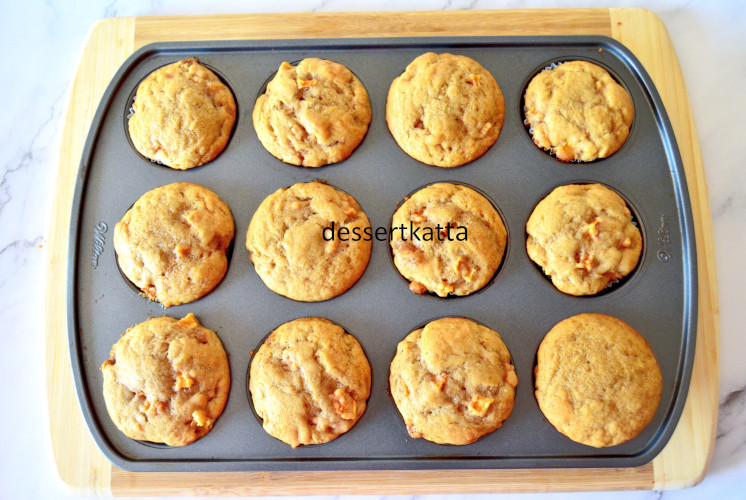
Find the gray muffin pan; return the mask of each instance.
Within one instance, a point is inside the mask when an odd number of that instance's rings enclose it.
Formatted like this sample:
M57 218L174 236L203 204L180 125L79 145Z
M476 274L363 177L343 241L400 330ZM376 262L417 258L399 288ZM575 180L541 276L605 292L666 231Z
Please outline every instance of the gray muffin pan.
M68 325L72 367L82 411L97 445L116 466L130 471L217 471L591 467L633 467L650 461L668 442L685 404L695 347L697 290L694 236L686 181L673 132L657 91L638 60L622 45L608 37L557 37L409 38L158 43L141 48L116 73L99 106L85 146L76 187L71 227L68 287ZM263 199L280 188L321 178L356 197L374 227L388 227L398 202L418 187L437 181L454 181L477 187L497 205L509 233L505 259L494 281L479 293L461 299L414 295L393 266L387 241L374 241L370 263L361 279L343 295L321 303L300 303L275 294L257 277L245 248L245 234L252 215ZM663 374L662 398L655 417L639 436L621 445L598 449L575 443L555 430L542 414L533 395L533 373L536 351L545 334L559 321L586 311L614 315L636 328L651 345ZM105 408L100 366L126 328L158 315L181 317L190 312L220 336L230 360L232 384L227 406L210 433L187 447L174 448L131 440L115 428ZM499 332L512 354L519 382L513 413L501 428L469 446L446 446L410 438L388 391L388 367L399 341L421 324L444 315L469 317ZM353 429L330 443L293 449L265 433L247 398L247 372L252 352L270 331L288 320L319 315L342 325L360 341L372 364L373 384L368 409ZM201 184L216 192L231 207L237 231L227 275L219 286L201 300L165 310L135 293L119 273L111 240L115 224L142 194L156 187L181 180ZM482 157L460 168L446 169L425 165L407 156L392 139L385 122L385 102L390 84L416 56L428 51L459 53L474 58L496 77L506 101L505 123L496 144ZM574 297L558 292L526 255L524 226L535 205L556 186L579 182L600 182L616 190L628 201L643 235L643 254L635 272L595 297ZM282 61L295 62L307 57L329 58L347 66L358 76L369 92L373 117L367 136L347 161L314 169L289 166L271 156L258 141L251 118L254 101ZM193 56L217 72L237 97L238 115L232 138L221 155L205 166L178 172L140 157L128 140L126 118L137 84L155 68ZM605 67L630 92L637 113L627 143L611 157L588 164L562 163L534 145L522 121L522 94L532 75L553 62L584 58Z

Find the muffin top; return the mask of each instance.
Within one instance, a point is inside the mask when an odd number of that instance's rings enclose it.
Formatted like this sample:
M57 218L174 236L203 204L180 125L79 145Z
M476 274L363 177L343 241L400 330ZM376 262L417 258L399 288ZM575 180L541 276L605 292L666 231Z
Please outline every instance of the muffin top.
M469 444L500 427L510 414L514 406L515 388L518 382L509 352L498 333L469 319L448 317L430 322L424 328L413 331L399 344L390 368L390 389L395 402L405 422L409 435L415 438L423 438L439 444Z
M539 265L559 291L577 296L597 294L611 282L627 275L636 267L642 250L642 238L639 230L632 220L631 213L623 199L614 191L599 184L567 185L556 188L536 206L526 224L527 240L527 251L530 258Z
M216 158L226 146L236 119L236 104L231 91L213 72L198 63L198 59L190 58L157 69L142 81L138 87L131 117L128 122L129 133L133 144L140 153L150 159L176 169L183 170L202 165Z
M314 58L303 59L296 67L284 61L264 93L256 101L253 113L254 127L262 144L272 155L286 163L308 167L317 167L342 161L348 157L364 138L371 120L371 109L366 89L354 74L346 67L333 61Z
M247 233L246 246L257 273L268 287L275 292L295 300L310 302L327 300L345 292L361 277L369 262L371 251L371 240L364 235L366 227L370 232L370 223L367 216L353 197L324 183L297 183L289 188L280 189L265 199L252 217Z
M634 115L634 106L628 93L601 67L586 61L569 61L551 69L547 69L536 75L528 85L525 95L525 117L531 129L533 139L537 146L550 151L563 161L581 161L586 162L612 155L626 142Z
M412 195L397 209L392 220L391 246L395 265L401 274L411 282L409 289L416 293L432 292L442 297L449 295L468 295L484 287L490 280L498 268L505 252L507 232L500 216L490 202L483 196L471 188L459 184L437 183L425 187Z
M152 318L128 329L112 348L110 358L102 363L104 397L108 412L117 428L130 438L179 446L187 445L207 434L224 409L230 388L230 372L227 356L216 333L202 326L190 312L186 317L179 320L169 317Z
M386 120L392 135L401 148L410 156L426 164L442 167L455 167L472 161L484 154L496 141L503 123L505 107L502 93L493 76L477 62L470 58L460 55L427 53L418 57L409 64L404 72L391 83L386 104Z
M662 385L661 373L651 348L642 336L624 321L604 314L586 313L567 318L553 327L540 344L535 371L536 398L543 413L557 430L574 441L595 447L611 446L625 442L638 435L654 416L660 400Z
M339 326L327 319L311 317L297 319L283 324L270 334L253 357L250 368L249 387L255 411L262 420L263 427L269 434L293 447L329 442L351 429L364 413L371 388L371 368L359 342Z
M191 302L207 294L219 284L227 270L227 250L234 236L234 224L230 208L215 193L204 187L196 184L181 182L158 187L142 195L115 226L113 241L119 266L126 277L142 290L142 294L150 300L161 302L165 307Z

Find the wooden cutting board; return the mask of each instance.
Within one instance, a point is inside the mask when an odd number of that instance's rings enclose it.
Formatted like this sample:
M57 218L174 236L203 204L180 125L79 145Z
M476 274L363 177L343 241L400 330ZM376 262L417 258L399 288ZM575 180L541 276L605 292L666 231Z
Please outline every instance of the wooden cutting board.
M52 216L46 243L46 370L51 441L57 468L63 483L75 493L112 495L240 495L464 493L682 488L698 483L706 472L714 446L718 404L718 307L712 230L707 188L696 130L679 64L665 27L656 15L643 9L552 9L542 10L398 12L382 13L319 13L118 18L101 20L89 33L70 92L64 124ZM609 35L627 46L640 60L657 86L671 121L683 158L694 218L699 271L699 307L696 354L688 397L679 423L668 445L651 463L635 468L603 469L400 471L320 472L202 473L129 473L116 468L98 450L83 421L72 378L66 327L66 291L70 214L75 184L84 143L92 118L104 90L123 61L139 47L154 41L336 37L530 35L572 35Z

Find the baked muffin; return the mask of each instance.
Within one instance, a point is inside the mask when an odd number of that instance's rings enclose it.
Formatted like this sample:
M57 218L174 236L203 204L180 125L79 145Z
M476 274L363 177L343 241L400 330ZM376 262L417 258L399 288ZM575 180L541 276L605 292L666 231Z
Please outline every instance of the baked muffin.
M187 445L207 434L224 409L230 388L230 371L227 357L217 333L200 325L194 314L190 313L181 320L165 316L151 319L132 327L113 346L109 359L102 364L104 398L109 415L117 428L130 438L178 446Z
M134 111L128 121L129 134L135 148L146 157L175 169L184 170L204 164L216 158L226 146L236 119L236 104L231 91L213 72L198 63L195 57L158 68L142 81L138 87L133 107Z
M499 214L486 198L471 188L459 184L437 183L421 189L409 197L397 210L392 219L392 231L390 243L395 267L410 282L410 290L416 293L430 292L442 297L452 294L461 296L473 293L484 287L491 279L500 265L506 248L507 232Z
M500 427L510 414L514 405L515 389L518 382L509 352L498 333L469 319L449 317L436 320L412 332L399 344L390 368L389 380L391 393L407 427L409 435L415 438L424 438L435 443L462 445L471 443Z
M602 314L586 313L567 318L553 327L540 344L535 371L536 399L544 415L557 430L574 441L594 447L605 447L623 443L637 436L653 418L660 401L662 386L661 372L650 346L638 332L622 320Z
M158 187L144 194L126 213L120 222L115 226L113 241L119 267L127 278L142 290L142 295L153 301L161 302L165 307L191 302L207 294L219 284L227 270L227 251L234 235L234 223L230 209L215 193L200 185L182 182Z
M267 433L295 448L301 445L325 443L333 440L353 427L365 410L371 387L371 368L359 342L339 326L327 319L311 317L297 319L283 324L270 334L254 355L250 365L249 388L254 408Z
M569 61L553 68L542 71L531 80L525 94L525 116L535 143L538 147L549 151L562 161L581 161L586 162L612 155L626 142L634 116L634 107L630 95L609 74L605 69L586 61Z
M595 294L606 288L608 284L629 274L637 265L642 249L642 238L639 230L632 220L631 213L623 199L614 191L599 184L567 185L556 188L536 206L526 224L527 240L527 250L529 257L541 267L557 289L565 293L578 296Z
M427 164L442 167L456 167L472 161L483 155L496 142L503 123L505 108L503 95L493 76L477 62L465 56L446 54L427 53L418 57L409 64L404 72L391 83L386 104L386 120L391 134L402 149L413 158Z
M286 163L308 167L317 167L342 161L348 157L364 138L371 120L371 111L367 91L355 75L344 66L332 61L314 58L303 59L296 67L284 61L264 93L257 99L253 112L253 123L260 141L270 154Z
M297 183L289 188L282 188L266 198L253 215L247 233L246 246L257 273L268 288L279 294L295 300L308 302L323 301L344 293L361 277L369 262L371 251L371 240L365 236L365 230L371 231L369 219L353 197L324 183Z

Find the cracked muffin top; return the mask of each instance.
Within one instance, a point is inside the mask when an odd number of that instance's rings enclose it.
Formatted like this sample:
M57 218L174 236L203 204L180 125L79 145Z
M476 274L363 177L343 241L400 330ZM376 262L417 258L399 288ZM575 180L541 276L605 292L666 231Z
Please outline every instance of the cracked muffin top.
M402 150L415 159L427 164L442 167L456 167L472 161L483 155L497 140L503 124L505 109L504 99L500 88L491 73L474 60L462 55L426 53L413 60L402 74L393 81L390 87L386 104L386 119L390 132Z
M224 409L230 388L230 371L227 357L217 333L202 326L190 312L185 318L178 319L165 316L151 319L130 328L112 348L109 359L102 364L104 398L109 415L117 428L130 438L178 446L187 445L207 434Z
M230 209L214 192L200 185L182 182L158 187L142 195L115 226L113 241L119 266L126 277L142 290L142 295L153 301L161 302L165 307L187 303L198 299L213 290L223 278L227 270L227 250L234 236L234 223Z
M368 264L371 253L371 242L364 231L370 232L370 223L367 216L353 197L324 183L323 182L296 183L289 188L280 189L263 200L251 219L246 238L246 246L257 273L268 288L279 294L298 301L313 302L327 300L345 292L362 276Z
M359 342L339 326L327 319L311 317L297 319L283 324L270 334L253 357L250 368L249 387L254 408L267 433L295 448L301 445L318 444L332 441L353 427L365 410L371 387L371 368Z
M586 162L612 155L626 142L634 115L634 106L628 93L611 76L605 69L586 61L568 61L552 69L547 69L536 75L528 85L525 95L525 115L531 131L533 140L538 147L548 150L562 161L581 161Z
M339 162L349 157L364 138L371 120L371 109L366 89L354 74L344 66L332 61L315 58L308 58L299 62L296 67L284 61L264 93L257 100L252 114L254 126L260 141L267 151L285 163L307 167L316 167Z
M138 87L133 108L134 112L128 120L128 128L133 145L143 156L175 169L184 170L205 164L218 156L226 146L236 119L236 105L232 92L213 72L198 63L198 59L190 58L157 69L144 79Z
M642 250L642 237L639 229L633 222L631 213L623 198L609 188L599 184L575 185L571 184L556 188L536 206L526 224L527 240L527 252L530 258L539 265L558 290L574 296L592 295L602 291L610 283L630 274L637 266Z
M506 248L507 232L500 216L489 200L471 188L459 184L437 183L428 186L414 193L397 209L392 219L391 247L395 266L404 278L410 281L410 290L415 293L432 292L443 298L451 294L461 296L468 295L481 289L490 281L500 265Z
M535 371L535 395L542 412L557 430L574 441L595 447L611 446L625 442L638 435L652 419L659 404L662 388L662 376L654 354L645 339L633 328L622 320L604 314L586 313L567 318L553 327L540 344Z
M460 445L469 444L500 427L512 412L516 388L518 381L509 352L498 333L469 319L449 317L430 322L424 328L413 331L398 345L396 354L390 366L390 389L396 405L404 419L409 435L415 438L423 438L436 443Z

